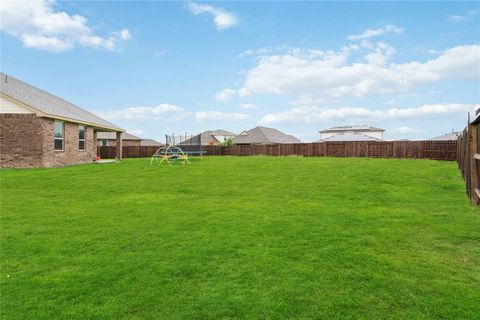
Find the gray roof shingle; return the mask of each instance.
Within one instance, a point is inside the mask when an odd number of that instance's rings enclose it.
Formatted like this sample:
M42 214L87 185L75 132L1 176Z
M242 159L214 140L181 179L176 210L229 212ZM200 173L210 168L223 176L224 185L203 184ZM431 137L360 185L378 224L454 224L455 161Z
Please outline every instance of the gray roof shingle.
M208 130L203 133L206 133L212 135L235 136L238 134L225 130L221 129L216 129L218 130Z
M276 129L259 126L243 132L232 139L235 144L262 144L277 143L281 144L296 143L300 143L300 140L295 137L291 135L286 134Z
M460 132L451 132L453 133L448 133L441 136L435 137L428 140L431 140L443 141L448 140L457 140L458 138L462 133Z
M104 129L118 131L123 131L123 129L63 99L49 93L24 82L4 73L0 73L0 92L38 111L46 116L50 116L53 118L62 118L73 121L92 125Z
M141 142L141 146L160 146L158 147L165 145L153 139L142 139Z

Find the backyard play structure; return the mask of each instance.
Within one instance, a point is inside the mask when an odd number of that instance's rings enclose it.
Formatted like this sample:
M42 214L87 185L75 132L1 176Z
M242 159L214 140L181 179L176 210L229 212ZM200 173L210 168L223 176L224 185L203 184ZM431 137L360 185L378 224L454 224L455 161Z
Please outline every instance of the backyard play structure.
M173 134L171 135L166 135L166 145L158 149L152 156L150 164L156 163L161 164L165 162L170 165L176 161L180 162L184 165L190 163L189 156L198 156L202 157L206 151L202 150L201 140L199 136L187 135L188 134L181 135L177 135Z

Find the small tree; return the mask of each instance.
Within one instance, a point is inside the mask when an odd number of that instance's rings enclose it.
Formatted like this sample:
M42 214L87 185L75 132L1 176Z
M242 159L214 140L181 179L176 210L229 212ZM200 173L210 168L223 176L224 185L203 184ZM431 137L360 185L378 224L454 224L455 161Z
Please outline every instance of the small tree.
M228 138L228 139L221 143L219 144L222 146L232 146L233 144L233 140L230 138Z

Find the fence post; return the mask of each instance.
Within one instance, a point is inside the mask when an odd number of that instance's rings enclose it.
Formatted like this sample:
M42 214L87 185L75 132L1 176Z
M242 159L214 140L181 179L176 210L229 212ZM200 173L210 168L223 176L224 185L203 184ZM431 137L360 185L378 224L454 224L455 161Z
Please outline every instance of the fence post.
M471 192L471 200L474 205L478 205L479 201L479 195L480 191L478 187L478 171L477 158L479 157L477 154L477 126L473 124L469 124L469 154L470 170Z

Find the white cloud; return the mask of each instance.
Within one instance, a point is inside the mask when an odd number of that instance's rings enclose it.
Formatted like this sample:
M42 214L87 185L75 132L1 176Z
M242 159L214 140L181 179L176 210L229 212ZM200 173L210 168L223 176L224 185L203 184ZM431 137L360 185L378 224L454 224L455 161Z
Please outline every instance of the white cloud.
M73 48L73 44L70 42L63 41L55 37L48 37L36 35L22 35L21 39L25 47L29 48L33 48L40 49L56 53L65 51Z
M170 104L164 103L154 107L130 107L123 109L112 111L104 111L98 112L99 116L109 120L127 120L132 121L155 120L166 120L172 122L180 121L184 119L191 114L182 107L177 106Z
M382 42L378 42L374 47L373 45L373 51L368 54L364 55L365 60L370 64L381 66L385 64L390 57L394 55L396 51L394 48L387 44Z
M193 2L189 2L187 5L188 10L195 15L203 14L207 13L212 15L214 19L214 23L216 28L220 30L230 28L238 23L237 18L231 13L221 8L212 6L207 4L200 4Z
M235 96L236 92L235 90L228 88L216 93L215 96L216 99L221 102L227 102L229 101Z
M422 130L414 128L413 128L406 126L402 126L400 127L391 129L390 131L391 131L394 133L409 134L413 133L417 133L422 132Z
M384 104L389 105L393 105L397 102L396 101L392 99L390 100L389 100Z
M55 1L51 0L39 0L37 1L3 1L1 9L0 29L14 37L19 38L25 47L35 48L57 53L72 49L76 45L94 48L101 48L111 50L116 49L121 42L132 38L129 30L123 29L106 37L102 37L95 34L89 25L86 18L77 14L71 15L65 12L55 11Z
M478 10L470 10L465 13L466 14L460 15L448 15L447 17L450 21L457 22L469 21L473 19L477 14L480 11Z
M158 50L154 52L154 57L159 57L163 56L167 54L167 50L163 49L159 50Z
M260 56L279 51L284 50L288 48L286 45L278 45L280 46L269 47L265 47L254 49L249 49L245 50L239 54L238 53L238 57L242 58L250 56Z
M256 105L252 103L248 103L240 105L240 108L247 110L255 109L256 107Z
M196 121L201 122L217 121L220 122L239 122L250 119L250 116L246 114L238 113L228 113L217 111L200 111L195 113Z
M288 123L298 123L302 124L311 123L320 123L326 121L340 119L344 121L361 120L377 121L402 118L415 118L423 116L428 116L470 112L475 109L475 105L461 104L432 104L409 108L393 108L385 110L372 110L367 108L359 107L331 108L309 107L298 107L278 113L271 113L264 116L261 120L261 124Z
M129 30L127 29L122 29L119 34L120 34L120 38L124 40L128 40L131 39L131 34Z
M388 59L395 53L394 48L382 42L377 42L369 53L374 55L364 55L365 62L361 60L349 62L350 50L332 51L305 50L291 51L287 54L263 56L254 67L246 72L243 85L237 91L240 96L247 96L254 94L272 94L297 95L304 98L319 97L326 100L344 97L351 97L362 98L367 96L405 92L419 85L430 84L452 79L471 80L480 80L480 45L467 45L455 47L446 50L435 58L425 62L415 61L400 63L387 63Z
M257 49L249 49L245 50L238 54L238 57L242 58L252 56L261 56L266 54L271 53L275 50L271 48L259 48Z
M272 51L272 49L270 48L261 48L257 49L249 49L245 50L239 54L237 55L242 58L245 57L259 55L263 55L268 53Z
M358 35L352 35L348 36L348 40L352 40L352 41L369 39L370 38L379 36L384 34L393 33L400 34L403 30L403 28L393 25L387 25L383 27L376 29L369 29L365 30L362 34Z
M369 64L380 66L384 65L390 57L394 55L396 51L393 47L383 42L379 42L375 45L372 45L372 47L373 51L365 55L364 58L368 63Z
M125 131L127 132L137 136L142 136L144 132L143 130L132 129L129 129Z

